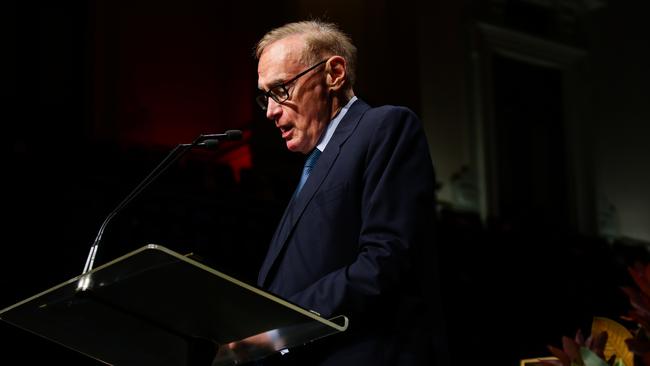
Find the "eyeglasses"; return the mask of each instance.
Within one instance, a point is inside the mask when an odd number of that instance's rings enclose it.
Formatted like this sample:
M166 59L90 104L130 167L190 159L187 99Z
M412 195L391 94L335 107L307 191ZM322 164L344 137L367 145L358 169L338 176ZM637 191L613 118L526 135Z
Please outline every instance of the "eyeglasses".
M284 102L289 99L290 95L289 94L288 86L304 75L313 70L327 61L327 59L325 59L303 71L298 74L291 79L281 84L276 85L272 87L266 92L256 97L256 101L263 110L267 110L268 102L269 98L273 99L276 103L280 104Z

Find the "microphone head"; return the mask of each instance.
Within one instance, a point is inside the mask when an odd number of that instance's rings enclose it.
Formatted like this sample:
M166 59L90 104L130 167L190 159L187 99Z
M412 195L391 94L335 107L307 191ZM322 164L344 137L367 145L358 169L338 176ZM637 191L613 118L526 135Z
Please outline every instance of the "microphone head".
M241 140L243 136L243 134L241 130L227 130L226 132L225 130L226 140L230 140L232 141L237 140Z
M219 143L219 140L217 139L208 139L198 145L200 147L201 147L209 149L213 149L217 147Z
M224 133L218 134L203 134L198 137L195 141L195 143L202 142L209 140L226 140L228 141L241 140L243 136L242 130L229 130Z

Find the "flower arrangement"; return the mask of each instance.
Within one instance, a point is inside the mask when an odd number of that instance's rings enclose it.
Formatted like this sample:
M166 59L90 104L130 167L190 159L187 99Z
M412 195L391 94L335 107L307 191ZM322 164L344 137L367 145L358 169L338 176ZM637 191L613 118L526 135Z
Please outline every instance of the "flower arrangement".
M599 317L594 317L592 324L591 334L586 340L579 329L574 339L567 337L562 337L562 349L557 348L552 346L548 346L550 351L557 359L540 362L544 365L553 366L632 366L632 361L633 355L627 348L625 341L632 336L630 332L620 324L610 319Z
M556 358L540 360L540 364L551 366L650 366L650 264L643 265L636 264L627 269L637 287L622 287L623 292L627 295L632 309L621 318L636 324L636 328L632 332L620 324L610 319L595 317L592 325L591 334L586 340L579 329L574 338L562 337L562 349L548 345L549 352Z
M629 273L637 286L637 288L628 287L624 287L623 290L628 297L632 308L623 318L635 322L639 327L634 332L634 337L625 341L629 349L635 356L635 364L647 366L650 366L650 263L644 266L639 263L634 266L627 269Z

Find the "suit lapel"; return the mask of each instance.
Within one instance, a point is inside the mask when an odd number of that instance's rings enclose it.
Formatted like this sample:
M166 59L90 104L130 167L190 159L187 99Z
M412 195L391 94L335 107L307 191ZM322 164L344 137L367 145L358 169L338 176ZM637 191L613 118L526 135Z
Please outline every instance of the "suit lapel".
M298 221L327 176L338 157L341 147L356 128L361 117L370 107L363 101L357 100L350 108L339 124L330 141L314 167L307 181L300 192L299 196L294 196L288 205L273 238L268 252L259 274L258 283L261 286L265 286L268 281L267 276L282 250L285 246Z

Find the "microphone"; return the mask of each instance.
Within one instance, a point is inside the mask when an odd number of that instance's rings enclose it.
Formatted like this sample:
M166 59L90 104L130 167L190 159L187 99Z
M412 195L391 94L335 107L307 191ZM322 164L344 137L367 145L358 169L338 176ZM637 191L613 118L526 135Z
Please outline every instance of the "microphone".
M242 130L228 130L224 133L220 134L204 134L199 136L194 142L198 142L197 146L210 149L216 148L220 140L225 140L230 141L241 140L243 135Z
M228 140L230 141L239 140L242 138L243 134L241 130L228 130L224 133L220 134L210 134L200 135L198 139L202 142L202 141L211 140Z
M221 134L203 134L198 136L192 143L178 144L145 178L123 201L119 203L115 209L109 214L103 222L92 245L86 261L80 282L77 289L86 290L90 284L90 280L89 276L82 276L92 270L99 245L105 229L111 219L119 213L122 209L159 176L173 163L186 153L195 147L210 148L217 148L219 140L225 140L232 141L241 139L243 135L242 130L229 130Z

